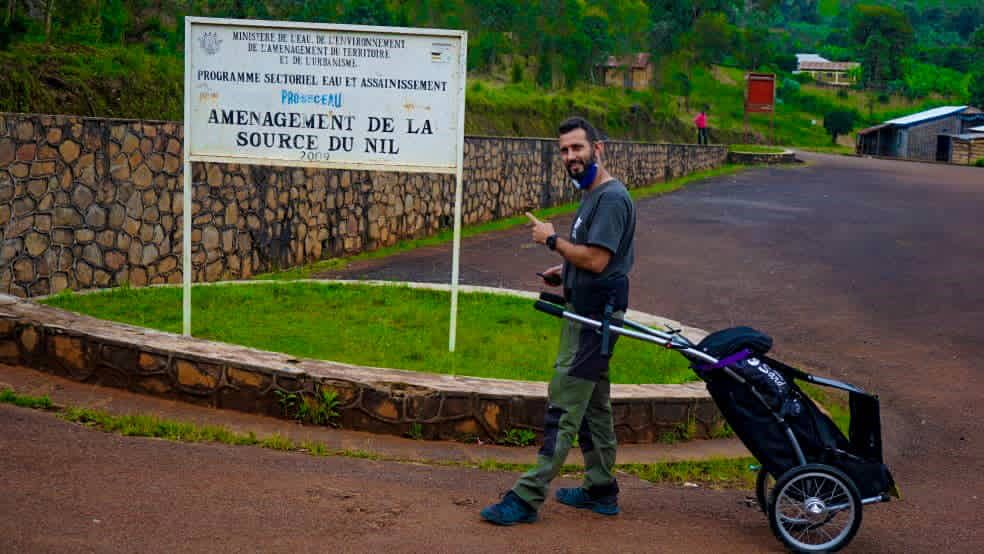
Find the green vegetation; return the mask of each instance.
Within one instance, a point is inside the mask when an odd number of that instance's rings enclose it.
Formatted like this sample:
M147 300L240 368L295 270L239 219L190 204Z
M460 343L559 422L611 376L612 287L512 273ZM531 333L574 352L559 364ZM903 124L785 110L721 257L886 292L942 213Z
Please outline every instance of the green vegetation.
M498 443L511 446L528 446L533 444L536 439L536 435L534 431L527 429L510 429Z
M386 247L344 258L334 258L320 261L282 271L265 273L253 277L257 280L292 280L313 278L320 273L344 268L353 261L380 258L422 247L444 244L453 241L453 230L444 230L435 235L418 239L408 239ZM632 189L629 194L636 200L664 194L677 190L691 182L733 174L748 167L731 163L720 167L696 172L658 184L647 187ZM525 215L521 215L469 226L463 226L461 232L462 239L489 232L504 230L530 223ZM541 221L563 214L575 213L578 203L567 204L532 211Z
M140 414L115 415L102 410L73 407L58 410L58 417L93 429L127 436L150 437L180 442L210 442L241 446L257 446L275 450L305 453L312 456L338 456L362 459L443 466L474 468L489 471L521 472L533 468L532 464L517 464L486 460L477 463L449 461L427 461L380 455L370 451L355 449L331 449L322 443L313 441L296 442L279 434L260 439L253 432L239 433L220 426L195 424ZM651 464L617 464L615 470L635 475L650 482L679 484L698 483L717 488L739 488L749 490L754 487L755 473L749 469L756 461L751 458L738 458L688 462L671 462ZM50 407L50 400L43 396L48 405L38 405L39 399L19 394L9 389L1 389L0 402L29 408L46 409ZM566 474L580 475L581 468L566 464L561 470ZM527 435L519 434L520 439L525 441Z
M53 405L49 397L47 396L36 397L27 395L21 395L8 388L0 389L0 403L4 403L13 404L17 406L36 409L51 409Z
M732 152L742 153L765 154L779 154L785 151L783 148L750 144L735 144L730 146L729 150Z
M839 135L849 133L854 126L856 116L853 112L845 110L836 110L828 113L824 119L824 127L831 136L831 140L832 144L836 144Z
M551 378L560 321L532 309L531 300L500 295L461 294L459 304L456 354L447 351L449 299L446 292L385 286L381 287L307 283L255 283L196 287L193 294L193 332L195 336L308 358L325 359L362 365L471 376L546 381ZM46 304L102 318L176 333L181 331L181 288L123 288L92 294L59 294L44 300ZM679 383L695 379L684 358L678 354L636 341L621 341L612 361L614 383ZM303 400L296 395L284 394L279 401L285 417L296 417Z
M5 66L5 79L0 80L0 111L77 114L110 117L178 120L182 117L184 21L186 15L382 25L457 28L469 30L469 88L467 94L466 133L482 135L553 136L555 123L574 112L593 118L613 139L693 142L692 112L709 104L712 141L723 143L765 142L771 139L768 118L751 115L747 134L742 121L743 74L750 70L776 72L780 85L775 132L777 144L821 147L828 136L820 124L832 111L853 111L855 128L869 125L899 113L946 103L984 104L984 5L977 1L882 0L867 2L831 0L727 0L697 3L633 0L613 3L600 0L317 0L305 2L271 2L267 0L98 0L27 2L8 0L0 11L0 62ZM867 90L833 91L795 80L796 52L815 52L837 61L859 61L863 66L858 76ZM622 57L639 52L650 53L654 69L651 86L641 92L606 86L603 65L609 56Z
M693 483L700 484L714 488L736 488L749 490L754 488L756 473L750 469L758 462L753 458L718 459L701 461L668 462L653 464L628 464L619 466L621 470L651 482L670 483L676 484Z

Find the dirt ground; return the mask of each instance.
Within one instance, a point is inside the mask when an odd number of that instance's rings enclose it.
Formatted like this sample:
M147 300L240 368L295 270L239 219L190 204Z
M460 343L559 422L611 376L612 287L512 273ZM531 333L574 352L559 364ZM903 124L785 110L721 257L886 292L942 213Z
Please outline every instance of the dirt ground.
M886 459L905 495L904 501L866 507L862 528L849 549L858 552L976 552L984 542L981 515L984 451L977 418L981 415L984 308L984 235L978 222L984 210L984 169L813 155L804 155L811 163L806 167L759 169L691 185L676 193L638 202L637 259L632 285L632 307L710 329L745 323L768 332L776 339L775 357L856 384L881 395ZM629 477L621 477L623 514L613 519L571 510L549 501L538 524L504 529L481 523L476 512L512 484L515 474L340 458L316 458L252 448L187 444L106 435L66 423L47 414L0 405L0 552L324 551L460 552L464 551L755 552L780 550L761 514L744 506L745 493L649 484ZM537 290L535 272L555 262L552 253L529 244L528 231L519 229L469 239L462 244L462 283ZM436 247L360 264L326 276L447 282L450 271L450 247ZM558 217L554 222L566 232L571 217Z

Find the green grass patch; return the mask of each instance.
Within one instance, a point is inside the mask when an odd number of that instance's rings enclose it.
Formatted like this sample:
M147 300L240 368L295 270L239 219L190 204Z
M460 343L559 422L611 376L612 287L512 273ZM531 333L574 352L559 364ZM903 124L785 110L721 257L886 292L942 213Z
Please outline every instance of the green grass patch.
M561 321L532 309L532 300L493 294L460 294L456 353L447 352L450 293L395 286L367 286L324 283L257 283L195 287L193 294L193 334L197 337L289 354L297 357L332 360L360 365L482 377L543 381L551 379ZM152 288L123 288L92 294L58 294L43 301L49 305L101 318L176 333L181 331L181 287L156 287ZM696 379L682 355L637 341L622 340L612 360L612 381L618 383L680 383Z
M49 397L47 395L38 397L19 394L8 388L0 389L0 403L12 404L21 407L37 409L51 409L53 405Z
M322 272L343 269L352 262L361 260L381 258L423 247L437 246L451 242L453 238L453 230L445 230L431 236L417 239L408 239L389 246L347 257L327 259L281 271L259 274L253 277L254 280L294 280L311 278ZM631 196L636 200L664 194L675 191L692 182L733 174L750 167L746 165L726 164L720 167L696 172L661 183L630 190ZM524 214L513 217L462 227L461 233L462 239L490 232L505 230L530 223ZM579 203L570 203L558 206L533 210L532 213L542 220L576 212Z
M61 408L57 417L97 430L128 436L156 438L177 442L209 442L240 446L256 446L280 451L304 453L313 456L337 456L372 460L472 468L488 471L526 472L534 464L517 464L488 459L478 462L440 461L424 461L384 455L362 449L333 449L317 441L297 442L278 434L259 440L254 433L239 433L221 426L201 425L140 414L115 415L101 410L75 407ZM651 482L681 484L688 482L697 483L714 488L730 488L751 489L754 485L755 474L750 468L757 462L752 458L738 458L646 464L623 464L614 466L618 470ZM52 405L46 397L32 397L19 394L8 388L0 391L0 402L36 409L47 409ZM564 465L561 473L576 477L583 473L580 466Z
M713 488L734 488L750 490L754 488L756 473L751 468L757 463L755 459L750 457L730 458L695 461L667 462L652 464L627 464L618 466L620 470L650 482L679 484L694 483Z
M819 146L797 147L798 150L820 153L848 155L855 154L855 149L851 147L840 145L829 145L825 146Z
M782 154L786 149L779 147L767 146L751 144L736 144L729 147L730 152L761 154Z

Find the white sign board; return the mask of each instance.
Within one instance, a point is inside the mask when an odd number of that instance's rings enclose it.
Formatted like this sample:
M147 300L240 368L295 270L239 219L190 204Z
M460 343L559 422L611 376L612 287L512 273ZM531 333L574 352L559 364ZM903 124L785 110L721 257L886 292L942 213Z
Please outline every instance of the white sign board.
M454 173L458 162L459 137L462 133L465 70L463 32L435 30L197 18L190 18L190 36L186 45L191 161L220 161L274 165L294 165Z
M459 267L467 37L466 31L362 26L187 17L185 28L184 203L184 267L183 334L191 335L191 162L195 161L456 174L449 350L454 351Z

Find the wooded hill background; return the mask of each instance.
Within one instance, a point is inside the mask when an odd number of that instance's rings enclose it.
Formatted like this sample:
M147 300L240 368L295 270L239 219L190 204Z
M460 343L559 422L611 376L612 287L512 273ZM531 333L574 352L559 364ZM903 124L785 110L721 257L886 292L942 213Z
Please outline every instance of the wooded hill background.
M176 120L182 118L184 17L190 15L243 18L465 29L469 31L469 82L466 123L468 134L553 136L556 122L576 112L596 120L611 137L640 140L693 141L691 119L697 108L709 106L713 140L720 142L764 142L768 137L768 119L753 116L751 137L742 135L742 81L745 70L778 72L777 142L795 145L823 145L832 141L823 124L828 115L839 111L851 129L941 103L984 105L984 4L978 0L921 0L856 2L851 0L697 0L689 2L658 0L313 0L0 0L0 111L55 113ZM793 74L796 52L816 52L832 60L862 62L861 83L851 90L835 91ZM656 68L652 85L642 92L603 86L600 66L608 57L650 52Z

